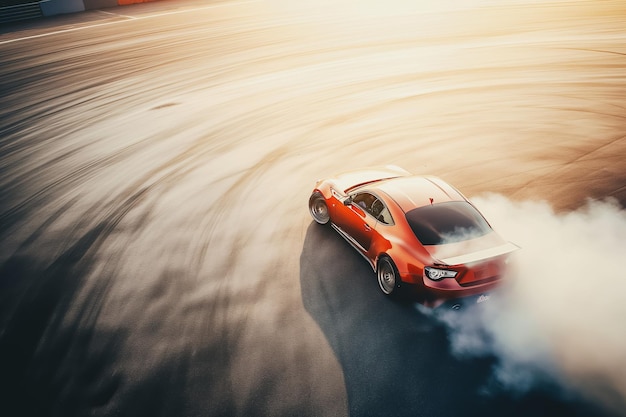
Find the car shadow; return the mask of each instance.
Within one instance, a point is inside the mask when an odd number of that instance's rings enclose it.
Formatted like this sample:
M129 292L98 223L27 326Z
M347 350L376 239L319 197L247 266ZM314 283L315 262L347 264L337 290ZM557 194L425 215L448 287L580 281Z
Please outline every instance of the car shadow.
M459 359L452 354L446 328L408 302L389 299L380 292L372 268L331 228L312 223L307 230L300 260L300 279L303 304L307 311L319 325L335 354L343 370L350 416L470 416L546 416L562 415L577 416L596 415L576 401L567 402L551 389L539 389L520 395L505 392L493 393L485 389L492 384L492 370L497 359L490 357Z
M462 362L451 355L445 329L431 318L421 313L408 302L393 301L383 296L378 287L374 273L367 262L330 228L312 223L307 232L300 261L300 273L302 297L305 308L322 329L343 369L350 416L431 416L458 415L463 410L467 415L470 407L480 407L484 399L474 389L483 385L489 376L490 360Z

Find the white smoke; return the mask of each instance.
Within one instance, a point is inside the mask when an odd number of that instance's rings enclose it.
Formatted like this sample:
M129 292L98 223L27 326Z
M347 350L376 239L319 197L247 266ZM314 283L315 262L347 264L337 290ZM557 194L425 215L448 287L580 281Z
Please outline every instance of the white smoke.
M501 292L482 305L480 309L463 314L446 313L440 317L450 328L452 348L456 354L474 356L493 355L499 360L494 376L500 386L523 392L539 384L549 383L561 387L564 393L571 393L604 403L614 411L624 413L626 409L626 275L625 269L626 213L616 201L588 201L584 207L574 212L555 213L546 202L513 202L500 195L486 195L472 200L498 233L522 247L513 258L508 279Z

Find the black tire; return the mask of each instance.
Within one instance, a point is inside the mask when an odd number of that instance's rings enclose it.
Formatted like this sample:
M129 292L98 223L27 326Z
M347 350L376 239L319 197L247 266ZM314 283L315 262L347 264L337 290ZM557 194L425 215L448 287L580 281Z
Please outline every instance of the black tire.
M393 261L390 257L384 255L379 257L376 274L379 286L383 293L388 296L397 296L400 291L401 283L398 271Z
M329 209L323 196L320 192L317 191L312 193L309 200L309 210L314 220L318 223L324 225L329 223L330 219Z

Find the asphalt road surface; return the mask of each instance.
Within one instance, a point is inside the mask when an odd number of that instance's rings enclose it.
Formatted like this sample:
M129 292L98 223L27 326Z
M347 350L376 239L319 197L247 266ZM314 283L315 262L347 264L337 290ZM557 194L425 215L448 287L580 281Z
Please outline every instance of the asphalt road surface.
M469 196L493 191L514 200L543 199L559 211L575 210L588 198L613 197L626 206L626 9L621 1L514 1L434 2L268 1L184 1L180 0L108 9L7 26L0 30L0 414L4 416L551 416L596 416L620 413L582 395L565 395L546 382L521 393L487 390L494 358L458 359L450 350L446 330L411 305L384 299L367 264L332 231L311 223L306 205L315 179L354 168L395 164L415 173L439 175Z

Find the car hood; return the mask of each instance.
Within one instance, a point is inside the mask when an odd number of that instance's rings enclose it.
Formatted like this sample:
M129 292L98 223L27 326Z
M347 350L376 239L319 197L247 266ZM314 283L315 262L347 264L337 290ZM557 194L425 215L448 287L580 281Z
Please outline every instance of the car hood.
M426 245L425 248L437 263L450 266L464 264L470 264L510 253L518 249L518 246L510 242L505 241L495 232L488 233L490 234L475 238L452 243L437 245Z

